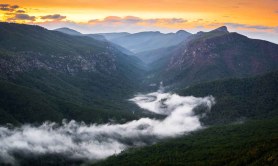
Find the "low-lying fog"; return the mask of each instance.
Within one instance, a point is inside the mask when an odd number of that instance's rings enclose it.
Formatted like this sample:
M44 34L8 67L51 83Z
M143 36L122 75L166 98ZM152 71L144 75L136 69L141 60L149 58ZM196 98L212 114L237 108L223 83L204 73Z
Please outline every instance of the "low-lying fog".
M153 93L136 95L131 101L135 102L138 106L147 110L159 114L167 115L166 119L160 120L146 118L142 118L138 120L131 121L124 124L92 124L88 125L83 123L78 123L74 121L64 122L61 126L54 123L46 122L38 127L26 124L18 128L9 128L4 126L0 127L0 160L10 163L16 163L15 153L22 152L27 155L61 154L73 159L77 158L93 160L96 159L102 159L122 151L133 146L141 146L154 143L163 138L174 137L198 129L202 127L199 120L199 116L195 115L193 110L196 106L203 105L210 109L214 102L214 98L210 96L202 98L197 98L192 96L184 97L174 94L159 91Z

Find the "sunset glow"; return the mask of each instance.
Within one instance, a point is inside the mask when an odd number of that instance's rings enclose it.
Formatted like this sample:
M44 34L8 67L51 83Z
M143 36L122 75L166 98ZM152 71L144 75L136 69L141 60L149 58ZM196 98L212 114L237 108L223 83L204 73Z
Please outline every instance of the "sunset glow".
M278 0L259 0L255 1L249 0L234 0L230 1L218 0L155 0L151 1L143 0L138 1L120 0L78 0L74 1L62 0L49 0L45 1L33 0L1 0L0 13L1 21L34 24L40 25L50 29L57 28L64 26L78 30L84 33L110 32L111 28L117 32L123 31L134 32L150 30L158 30L164 32L169 32L181 29L187 30L191 32L196 32L200 30L208 30L223 25L227 25L230 30L240 32L251 37L269 40L274 42L278 42Z

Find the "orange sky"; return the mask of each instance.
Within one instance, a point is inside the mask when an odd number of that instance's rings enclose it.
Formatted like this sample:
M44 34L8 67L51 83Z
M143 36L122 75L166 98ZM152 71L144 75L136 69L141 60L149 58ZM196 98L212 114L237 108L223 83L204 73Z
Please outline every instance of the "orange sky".
M0 0L0 16L3 21L38 24L43 26L56 27L54 26L67 25L76 26L77 29L83 26L83 31L88 30L93 26L92 23L100 28L103 27L109 29L107 26L117 27L117 25L128 26L132 30L137 31L146 29L157 28L162 30L173 29L171 30L184 29L207 29L226 24L235 29L242 30L248 30L253 32L260 31L258 32L276 33L278 28L278 0L190 0L103 0L17 0ZM9 10L2 4L17 5L20 7ZM142 20L127 20L125 16L131 16L140 18ZM119 20L112 20L104 19L109 16L117 16ZM17 13L17 10L21 10L21 13ZM95 20L90 23L87 22L91 20Z
M35 15L57 13L66 15L70 18L72 17L74 21L78 21L95 16L97 18L113 15L135 15L140 14L141 17L158 17L162 16L167 17L186 17L189 13L189 19L196 17L206 18L206 15L211 15L210 20L216 19L219 21L233 22L240 23L259 24L271 26L278 26L278 15L274 12L278 10L278 0L198 0L132 0L71 0L5 0L1 0L1 3L14 4L18 5L22 7L29 8L31 14ZM80 18L74 16L74 15L83 16Z

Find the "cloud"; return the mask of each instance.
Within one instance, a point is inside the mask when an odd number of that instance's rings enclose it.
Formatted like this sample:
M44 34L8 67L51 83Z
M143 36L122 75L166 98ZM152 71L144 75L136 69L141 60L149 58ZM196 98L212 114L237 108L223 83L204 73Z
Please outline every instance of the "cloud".
M245 28L250 29L265 30L270 30L274 29L274 27L259 25L252 25L244 24L230 23L223 23L227 26L230 26L236 28Z
M141 22L144 20L142 18L133 16L126 16L125 18L124 16L124 20L123 18L124 22L131 23L136 23Z
M42 19L51 20L62 20L66 18L66 16L63 16L59 14L54 14L52 15L48 15L39 17Z
M270 26L258 25L238 24L226 22L212 22L202 19L197 20L193 21L188 21L185 19L179 19L175 18L169 19L170 18L162 19L157 18L149 19L143 19L139 17L132 16L122 17L115 17L117 16L100 19L95 19L88 22L76 22L68 20L48 20L41 22L37 22L36 24L44 27L50 29L54 29L64 27L75 29L85 34L97 33L118 32L124 32L135 33L145 31L159 31L163 33L168 33L176 31L183 29L192 33L196 33L199 31L209 31L216 28L224 25L228 26L229 30L232 32L237 32L247 36L251 38L258 39L267 40L271 42L278 43L278 27L272 27Z
M109 16L107 17L102 21L107 22L121 22L121 17L113 16Z
M99 19L95 19L88 21L89 23L94 24L111 24L115 23L128 24L137 24L141 23L150 24L176 24L185 23L188 21L182 18L160 18L148 19L144 19L139 17L131 16L122 17L114 16L109 16L101 20Z
M4 15L5 15L7 21L9 21L18 22L16 21L22 22L22 21L26 23L31 22L37 21L35 16L31 16L27 13L26 13L25 9L21 9L19 5L1 4L0 5L0 10L5 11ZM40 18L44 20L49 20L56 21L62 20L66 18L66 16L63 16L59 14L52 14L54 15L49 15L41 16Z
M159 31L166 33L176 31L181 29L176 27L176 25L183 27L187 20L180 18L156 18L144 19L139 17L133 16L120 17L116 16L109 16L102 19L93 19L86 22L78 22L67 20L44 20L40 22L36 22L36 24L44 27L50 29L54 29L64 27L75 29L85 34L88 33L94 33L117 32L124 32L122 31L133 33L144 31Z
M10 8L15 9L19 8L19 6L17 5L12 5L14 6L10 6Z
M12 17L8 18L8 21L15 21L19 20L24 21L35 21L36 19L36 17L34 16L30 16L27 14L16 14Z
M175 137L201 128L202 127L199 120L199 116L195 114L193 109L198 106L202 105L210 109L214 102L214 98L210 96L202 98L198 98L190 96L184 97L175 94L157 92L144 95L139 95L132 99L137 105L147 110L168 116L164 119L160 120L147 118L143 118L122 124L105 124L99 125L95 124L87 125L83 123L78 123L74 121L64 122L60 125L54 123L46 122L40 126L24 125L16 128L0 127L0 160L4 161L8 163L16 164L16 159L13 154L29 155L33 157L37 155L52 154L58 154L63 155L69 158L75 158L95 160L102 159L120 152L130 147L147 145L152 144L163 138Z
M0 10L4 11L8 11L13 10L12 7L11 9L9 4L0 4Z
M16 13L25 13L25 11L23 10L17 10Z
M17 5L4 4L0 4L0 10L10 12L12 12L16 9L20 7Z
M0 7L9 7L11 5L7 4L0 4Z
M2 4L0 4L0 10L5 11L4 13L4 17L6 21L10 21L15 22L19 21L22 22L31 21L35 21L36 19L36 17L34 16L30 16L27 14L25 14L25 10L21 9L19 5Z

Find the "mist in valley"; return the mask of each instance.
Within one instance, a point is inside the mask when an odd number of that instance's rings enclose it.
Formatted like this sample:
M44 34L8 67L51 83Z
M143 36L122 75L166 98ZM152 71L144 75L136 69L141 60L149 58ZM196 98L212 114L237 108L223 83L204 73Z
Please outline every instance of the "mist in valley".
M160 90L159 91L146 94L137 94L134 98L130 99L140 107L151 112L158 114L165 115L165 119L151 119L147 117L121 124L90 124L80 123L73 120L69 121L64 121L60 124L50 122L46 122L38 126L27 124L18 127L4 126L0 127L0 160L12 164L18 164L16 155L20 154L26 156L47 155L52 154L61 155L73 160L77 159L86 160L97 160L106 158L112 155L117 154L131 147L139 147L153 144L162 139L175 137L203 128L199 120L200 116L194 113L194 108L201 105L206 107L209 111L215 102L213 97L209 96L201 98L190 96L183 97L173 93L166 93Z

